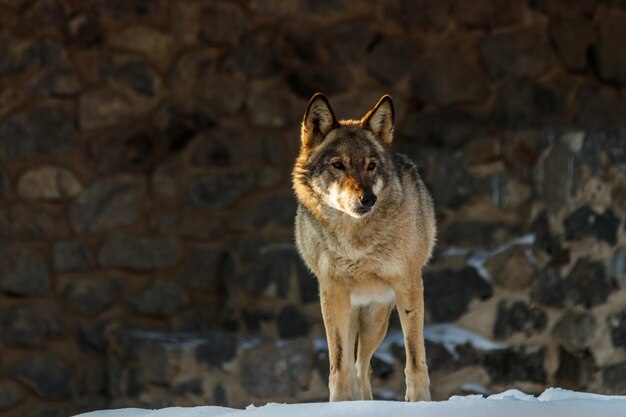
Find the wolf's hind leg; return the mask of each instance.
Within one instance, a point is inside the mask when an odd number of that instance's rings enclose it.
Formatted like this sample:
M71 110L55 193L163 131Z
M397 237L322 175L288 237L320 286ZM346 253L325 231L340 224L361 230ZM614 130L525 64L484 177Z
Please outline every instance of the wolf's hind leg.
M388 324L392 305L386 304L373 303L360 308L359 321L359 330L356 365L358 378L360 382L361 396L362 400L372 400L372 395L370 379L371 369L371 359L373 354L387 333Z

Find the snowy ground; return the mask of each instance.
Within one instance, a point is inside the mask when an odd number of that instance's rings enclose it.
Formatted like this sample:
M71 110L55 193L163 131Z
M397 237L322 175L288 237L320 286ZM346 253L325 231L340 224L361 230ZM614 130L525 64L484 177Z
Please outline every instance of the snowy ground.
M363 401L331 403L285 404L270 404L260 407L250 406L244 410L212 406L185 408L176 407L157 410L127 409L91 412L80 417L216 417L220 416L239 417L340 417L348 416L375 417L385 416L406 417L549 417L626 417L626 396L609 396L575 392L561 389L549 388L537 398L515 390L511 390L485 398L481 396L453 397L447 401L411 403L383 401Z

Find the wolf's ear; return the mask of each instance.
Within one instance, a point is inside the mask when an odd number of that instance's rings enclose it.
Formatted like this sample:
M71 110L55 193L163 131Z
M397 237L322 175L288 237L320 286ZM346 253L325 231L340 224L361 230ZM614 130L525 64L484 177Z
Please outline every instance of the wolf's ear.
M301 138L303 147L311 147L320 143L333 128L340 127L337 121L327 98L322 93L316 93L311 99L304 116L302 124Z
M393 138L394 114L394 108L392 100L389 95L384 95L378 102L373 109L368 112L362 119L360 123L361 128L368 129L386 146L390 146Z

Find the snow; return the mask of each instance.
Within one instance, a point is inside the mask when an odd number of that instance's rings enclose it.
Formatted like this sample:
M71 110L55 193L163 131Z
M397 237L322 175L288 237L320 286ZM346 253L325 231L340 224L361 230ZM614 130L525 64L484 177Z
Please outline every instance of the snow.
M450 354L456 359L458 358L457 346L469 344L476 350L487 351L507 348L506 344L495 342L471 331L450 323L430 324L424 327L424 338L429 341L443 345ZM394 344L402 346L404 345L403 335L401 331L395 331L388 334L381 344L380 351L386 351L390 345Z
M520 417L590 417L598 416L626 417L626 396L612 396L577 392L556 388L549 388L537 398L517 390L510 390L484 398L482 395L455 396L446 401L410 403L386 401L362 401L330 403L282 404L271 403L261 407L249 406L244 410L213 406L195 407L191 408L175 407L156 410L128 409L97 411L79 415L83 417L217 417L221 416L236 417L346 417L350 416L377 417L384 415L398 417Z

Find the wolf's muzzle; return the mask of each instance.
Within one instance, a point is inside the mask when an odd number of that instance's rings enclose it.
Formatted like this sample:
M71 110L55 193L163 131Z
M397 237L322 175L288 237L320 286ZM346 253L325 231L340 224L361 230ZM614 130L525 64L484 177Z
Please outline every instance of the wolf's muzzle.
M377 200L377 198L375 194L371 192L367 192L366 191L360 199L360 201L361 205L365 208L371 209L373 207Z

